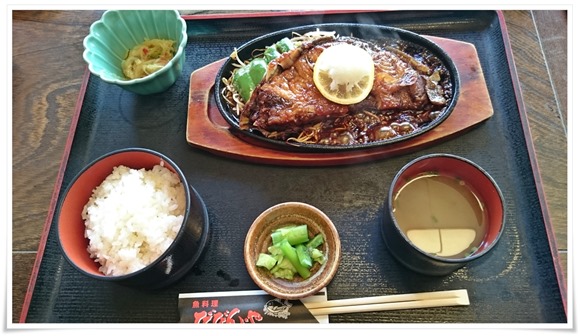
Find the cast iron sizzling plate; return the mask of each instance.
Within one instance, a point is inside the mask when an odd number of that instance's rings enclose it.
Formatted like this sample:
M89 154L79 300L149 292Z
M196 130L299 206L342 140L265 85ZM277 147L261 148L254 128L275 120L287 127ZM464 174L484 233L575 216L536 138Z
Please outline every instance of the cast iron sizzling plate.
M449 70L453 91L450 102L436 120L411 133L393 138L363 144L343 145L344 146L298 143L293 143L267 138L257 131L240 129L238 116L231 109L221 93L224 88L223 77L229 78L236 62L230 58L221 67L216 76L214 93L217 106L221 114L231 127L233 133L243 139L258 140L257 143L283 150L297 150L319 152L325 152L375 148L407 140L429 131L441 124L452 112L458 100L460 87L459 74L455 65L447 53L435 43L420 35L404 29L378 25L341 23L343 24L323 24L302 26L278 31L258 37L244 44L237 49L238 57L243 60L251 59L253 50L264 48L285 37L292 38L294 33L301 34L316 30L325 31L334 31L339 36L352 36L356 38L378 42L396 40L408 42L426 49L439 59L445 67Z

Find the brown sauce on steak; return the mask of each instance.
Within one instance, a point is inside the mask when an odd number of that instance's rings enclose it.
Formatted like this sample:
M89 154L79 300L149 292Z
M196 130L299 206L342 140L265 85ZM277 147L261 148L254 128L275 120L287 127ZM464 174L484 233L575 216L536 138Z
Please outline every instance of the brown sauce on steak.
M254 91L250 99L241 110L240 129L257 130L266 136L273 139L330 145L346 145L361 144L388 139L414 132L424 127L437 118L444 111L451 99L452 91L449 72L437 58L421 47L398 41L390 42L372 42L349 37L339 37L332 40L306 43L299 51L300 55L261 83ZM372 91L366 99L356 105L341 105L327 100L317 89L312 78L314 65L321 51L336 43L351 43L361 47L369 52L375 62L375 77Z

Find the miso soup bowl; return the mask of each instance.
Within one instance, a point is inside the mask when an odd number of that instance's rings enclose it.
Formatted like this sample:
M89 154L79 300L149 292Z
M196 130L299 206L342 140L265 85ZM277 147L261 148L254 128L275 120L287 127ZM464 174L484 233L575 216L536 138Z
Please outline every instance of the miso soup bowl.
M94 160L76 175L68 186L58 208L57 225L58 241L65 259L82 275L99 281L118 284L143 290L153 290L169 286L184 277L201 257L208 240L209 232L209 225L207 209L201 197L188 182L185 175L175 162L165 155L154 150L143 148L127 148L113 151ZM114 167L122 165L135 169L151 169L156 165L162 165L177 175L184 187L185 199L185 211L183 220L173 241L161 255L144 267L131 273L120 275L107 275L100 271L100 263L94 260L88 251L89 240L85 235L86 226L82 216L83 209L93 194L93 190L103 182L112 172ZM115 240L114 244L123 243L126 241ZM119 220L118 225L129 225Z
M437 276L447 275L475 260L480 258L490 253L498 242L504 229L505 217L505 205L503 196L498 186L491 176L479 166L470 160L450 154L431 154L414 159L401 168L392 181L385 204L383 220L381 224L383 238L389 251L402 264L413 271L423 274ZM477 199L481 210L485 213L481 243L478 239L475 247L463 255L446 256L442 253L436 253L434 249L429 250L425 246L434 243L436 248L443 245L443 231L439 230L441 224L434 220L434 231L428 230L429 234L424 236L421 248L410 239L395 216L395 198L402 188L411 181L427 174L446 175L469 189ZM416 219L423 218L419 214L427 210L429 204L423 204L426 199L429 203L431 195L421 194L421 200L417 200L416 208L417 216L410 216ZM448 232L459 232L447 229L445 239L457 239ZM454 245L465 243L457 240Z

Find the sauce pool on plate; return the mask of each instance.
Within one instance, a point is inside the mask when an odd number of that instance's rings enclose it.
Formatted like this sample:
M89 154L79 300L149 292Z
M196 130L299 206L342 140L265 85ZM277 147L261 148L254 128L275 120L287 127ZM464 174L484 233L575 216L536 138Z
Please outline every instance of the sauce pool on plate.
M455 259L467 257L477 250L484 240L487 230L487 211L478 197L468 185L462 180L449 176L437 174L425 174L416 177L405 183L395 195L393 212L400 229L414 245L425 252L441 257Z

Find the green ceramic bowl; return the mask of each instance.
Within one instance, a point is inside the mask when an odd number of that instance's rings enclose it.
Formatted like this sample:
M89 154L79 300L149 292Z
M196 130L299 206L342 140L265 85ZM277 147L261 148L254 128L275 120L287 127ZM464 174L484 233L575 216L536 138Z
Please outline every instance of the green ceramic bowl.
M87 62L89 70L95 75L100 77L103 81L117 85L131 92L144 95L162 92L166 90L176 82L177 78L181 75L185 58L185 45L187 41L186 22L176 10L109 10L104 13L100 19L91 25L89 34L83 41L84 49L83 58ZM136 79L127 79L122 72L121 65L129 50L146 40L155 38L176 40L176 53L172 60L161 69L145 77Z

